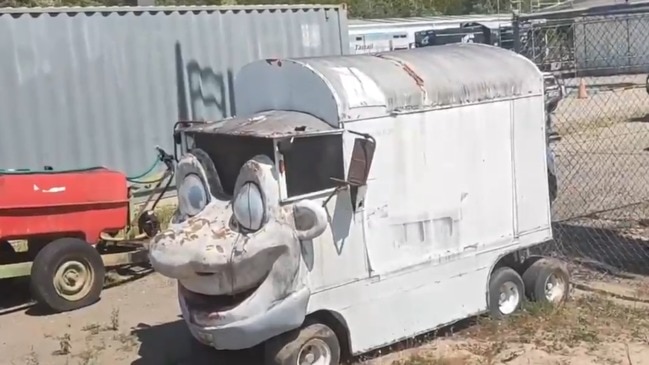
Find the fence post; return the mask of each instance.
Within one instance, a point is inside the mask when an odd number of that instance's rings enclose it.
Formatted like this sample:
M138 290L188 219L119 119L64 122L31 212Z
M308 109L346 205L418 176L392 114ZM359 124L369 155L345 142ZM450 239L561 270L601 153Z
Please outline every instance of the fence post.
M518 11L514 10L512 14L512 18L513 38L513 50L517 53L521 53L520 34L520 20L519 16Z

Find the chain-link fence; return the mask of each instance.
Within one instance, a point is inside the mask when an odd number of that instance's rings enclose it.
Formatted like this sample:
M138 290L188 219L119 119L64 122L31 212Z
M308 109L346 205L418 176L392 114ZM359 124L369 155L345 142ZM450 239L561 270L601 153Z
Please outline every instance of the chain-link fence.
M516 16L513 21L514 49L534 61L542 71L553 73L565 86L566 94L552 115L550 145L555 155L558 193L552 209L555 242L548 249L560 255L604 271L649 274L649 91L645 88L649 71L649 9L628 9L620 11L609 10L528 16Z

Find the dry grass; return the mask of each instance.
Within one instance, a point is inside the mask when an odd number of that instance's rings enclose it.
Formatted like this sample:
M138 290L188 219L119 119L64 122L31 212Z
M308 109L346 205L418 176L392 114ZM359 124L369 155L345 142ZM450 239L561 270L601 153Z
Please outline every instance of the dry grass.
M120 313L118 309L114 308L111 312L109 319L106 323L89 323L82 327L85 338L74 338L67 332L61 335L45 335L46 338L50 338L58 342L58 349L51 354L54 356L64 356L69 364L73 358L75 364L84 365L99 364L99 358L102 352L108 347L115 347L122 351L130 351L137 347L138 343L136 336L131 333L119 333L120 325ZM25 364L36 365L40 364L35 352L33 352L25 358ZM85 346L79 351L73 347L73 341L81 339L85 342ZM106 336L109 332L114 332L114 334Z
M561 309L529 304L517 314L503 321L497 321L487 318L480 318L475 326L459 333L454 338L454 351L446 351L443 355L435 348L428 351L419 351L411 357L393 362L391 365L453 365L465 364L488 365L507 363L532 349L562 356L569 356L580 351L591 355L607 343L623 344L626 348L626 356L622 360L607 358L605 353L598 357L598 362L606 364L632 364L627 346L631 343L646 344L649 340L649 307L613 300L601 295L585 295L576 298ZM557 360L558 364L567 363L565 359ZM520 351L512 350L517 347Z
M167 228L176 209L176 204L161 204L156 208L155 213L159 220L160 220L161 226L163 230Z

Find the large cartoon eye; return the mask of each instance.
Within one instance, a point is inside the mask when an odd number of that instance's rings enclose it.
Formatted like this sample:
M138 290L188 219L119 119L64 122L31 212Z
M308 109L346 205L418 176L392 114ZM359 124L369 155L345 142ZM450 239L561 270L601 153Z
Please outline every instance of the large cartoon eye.
M263 224L265 209L263 198L257 185L251 182L247 182L239 190L233 204L233 213L240 226L250 231L256 231L260 229Z
M179 205L182 212L190 216L194 216L201 212L204 209L208 202L208 197L205 185L202 180L198 175L192 173L187 175L183 180L178 190Z

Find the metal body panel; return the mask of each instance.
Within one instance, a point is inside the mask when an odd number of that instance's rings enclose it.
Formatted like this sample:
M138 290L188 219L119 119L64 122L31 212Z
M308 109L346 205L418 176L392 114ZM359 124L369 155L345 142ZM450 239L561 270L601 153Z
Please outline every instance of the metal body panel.
M377 140L377 148L361 210L353 212L349 204L344 212L346 193L338 193L336 203L339 217L348 216L331 224L331 239L327 231L314 242L314 265L310 277L313 293L307 312L329 310L339 314L348 326L352 351L357 355L468 317L487 310L487 289L491 269L502 256L552 239L545 148L544 96L536 95L381 118L347 122L345 128L372 135ZM354 136L346 134L346 155L350 154ZM384 316L387 309L392 315Z
M319 119L311 115L299 112L278 110L268 110L270 111L257 113L250 117L233 117L217 122L199 123L183 130L186 133L211 133L246 136L256 136L268 138L276 138L289 136L308 135L326 133L330 133L336 131L333 127Z
M117 8L113 7L0 9L0 46L3 56L0 61L0 168L40 168L47 164L58 170L102 165L134 175L147 168L156 155L155 146L172 149L171 129L177 120L216 120L235 114L232 86L234 76L240 67L254 60L271 57L300 57L344 54L348 52L346 9L342 6L281 6L224 7L169 7Z
M246 116L270 109L298 110L314 115L337 128L342 122L368 118L375 118L392 114L475 103L520 96L538 95L543 93L543 78L537 67L529 60L513 52L496 47L476 44L452 44L442 46L367 55L310 58L264 61L257 61L242 68L235 81L238 115Z

